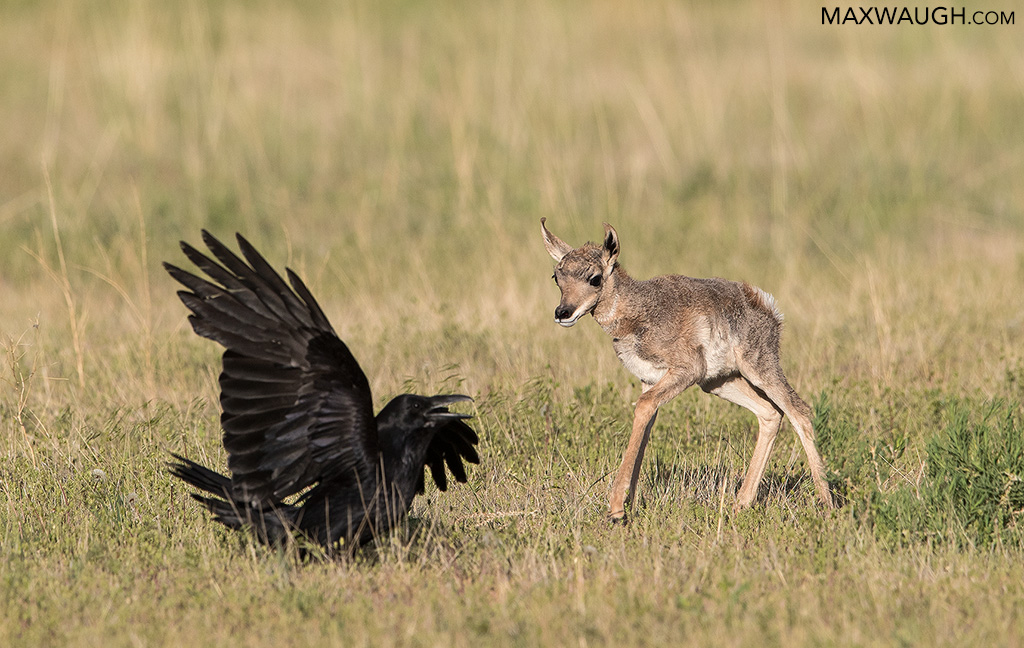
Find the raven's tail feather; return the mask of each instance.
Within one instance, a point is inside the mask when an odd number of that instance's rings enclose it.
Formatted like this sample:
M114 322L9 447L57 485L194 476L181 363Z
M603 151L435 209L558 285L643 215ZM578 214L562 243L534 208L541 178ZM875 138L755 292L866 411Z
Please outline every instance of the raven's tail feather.
M167 465L169 472L174 476L199 489L224 498L231 499L231 482L229 478L178 454L171 454L179 463L171 463Z
M259 539L266 544L276 544L285 542L291 537L299 510L295 507L287 504L265 505L240 501L232 496L231 479L182 456L172 453L179 463L168 463L168 469L170 473L194 487L213 495L214 498L193 492L190 496L213 513L217 521L232 529L237 530L247 527L254 529Z

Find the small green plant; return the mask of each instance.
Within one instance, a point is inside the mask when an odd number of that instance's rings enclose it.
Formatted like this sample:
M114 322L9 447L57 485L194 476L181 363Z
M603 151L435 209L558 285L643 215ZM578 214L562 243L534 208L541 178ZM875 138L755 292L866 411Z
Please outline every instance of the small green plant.
M988 546L997 541L1019 545L1023 539L1018 524L1024 511L1024 440L1020 407L998 400L986 403L947 401L939 404L936 414L945 427L924 441L925 466L919 480L891 479L900 472L895 465L907 449L907 437L897 432L875 440L859 437L848 412L840 411L824 392L815 403L815 425L829 454L833 486L841 491L856 517L869 525L880 540L902 544L910 542L939 542L962 546Z
M845 502L869 480L870 446L849 416L837 408L833 398L828 392L823 390L814 401L812 422L823 456L826 460L829 471L829 480L834 490L839 490L840 502Z
M971 409L959 403L950 406L949 422L943 431L928 442L928 479L927 501L945 531L959 535L970 542L986 545L999 538L1007 538L1006 531L1018 532L1017 523L1024 511L1024 429L1021 424L1019 408L999 400L982 409L981 419L977 420ZM1011 535L1018 542L1022 539L1017 532Z

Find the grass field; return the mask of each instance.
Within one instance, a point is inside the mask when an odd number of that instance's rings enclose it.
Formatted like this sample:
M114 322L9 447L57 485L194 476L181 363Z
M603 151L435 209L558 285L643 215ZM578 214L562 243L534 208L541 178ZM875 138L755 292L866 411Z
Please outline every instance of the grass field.
M1024 635L1024 407L1024 44L1020 26L822 27L819 8L796 3L447 2L140 2L4 3L0 7L0 377L0 646L174 646L1013 645ZM306 564L221 530L162 469L172 450L222 468L216 381L220 348L193 335L160 261L182 262L178 240L197 242L204 226L223 238L242 231L276 265L288 264L303 276L369 376L377 405L406 390L473 394L483 459L466 485L417 499L408 526L352 560ZM619 366L606 336L589 318L567 331L551 321L558 297L538 226L541 217L570 244L597 239L606 220L620 232L622 264L637 278L670 273L745 279L773 292L786 316L782 363L792 383L814 407L819 443L844 506L829 514L817 509L796 436L784 426L757 506L734 514L730 503L753 447L756 420L744 410L692 390L661 410L629 526L605 522L609 483L625 445L639 384Z

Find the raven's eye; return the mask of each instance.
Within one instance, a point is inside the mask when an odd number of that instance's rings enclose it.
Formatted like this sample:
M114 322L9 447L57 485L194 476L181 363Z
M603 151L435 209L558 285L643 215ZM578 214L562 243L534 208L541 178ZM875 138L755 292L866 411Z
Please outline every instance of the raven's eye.
M599 273L590 278L589 282L591 286L598 287L601 285L602 277Z

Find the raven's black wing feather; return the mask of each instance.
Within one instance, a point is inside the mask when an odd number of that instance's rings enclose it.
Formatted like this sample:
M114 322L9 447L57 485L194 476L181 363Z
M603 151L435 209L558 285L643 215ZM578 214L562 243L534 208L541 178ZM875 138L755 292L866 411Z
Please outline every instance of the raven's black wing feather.
M475 447L479 440L474 430L461 420L456 420L446 424L437 431L427 450L424 462L439 490L446 491L448 482L445 464L457 482L466 483L467 477L463 462L479 464L479 457ZM421 494L424 490L424 475L420 474L417 491Z
M225 346L220 384L224 439L235 497L246 501L277 502L320 481L373 472L379 460L379 447L369 384L361 368L344 343L337 336L313 296L299 278L289 270L290 286L242 236L236 235L245 261L204 230L202 238L220 264L182 241L184 254L214 281L210 282L165 262L169 274L188 289L177 293L193 314L189 318L195 332Z

